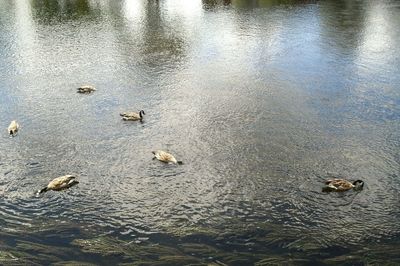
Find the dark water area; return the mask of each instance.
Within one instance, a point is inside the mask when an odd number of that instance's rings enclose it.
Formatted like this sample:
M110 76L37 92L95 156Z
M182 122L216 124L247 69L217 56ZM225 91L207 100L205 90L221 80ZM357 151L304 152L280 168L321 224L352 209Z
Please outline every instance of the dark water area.
M386 1L202 0L129 1L93 0L30 0L22 1L0 0L0 129L0 208L0 265L264 265L370 265L400 264L400 1ZM320 189L331 176L365 181L364 190L341 193L325 193ZM51 191L39 196L34 193L55 177L75 173L80 183L69 190L59 192ZM152 150L166 149L183 161L184 165L167 165L152 159ZM121 121L120 111L146 111L144 122ZM10 139L6 130L11 120L17 120L22 126L17 136ZM92 83L98 90L90 95L76 94L76 87Z

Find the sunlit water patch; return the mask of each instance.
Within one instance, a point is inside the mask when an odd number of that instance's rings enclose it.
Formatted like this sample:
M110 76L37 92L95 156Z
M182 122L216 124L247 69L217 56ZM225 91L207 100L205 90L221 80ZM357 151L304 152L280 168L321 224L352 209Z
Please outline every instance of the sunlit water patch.
M4 130L0 137L0 225L2 229L0 260L41 263L71 260L63 254L75 254L77 260L100 264L139 261L164 264L215 263L232 265L281 263L291 259L294 264L364 263L398 262L399 233L399 126L400 108L399 7L397 1L207 1L73 1L0 1L0 123ZM333 177L365 180L363 191L331 194L321 192L325 179ZM76 174L80 183L67 191L34 195L53 178L65 174ZM167 149L185 164L167 165L152 159L152 150ZM143 123L120 120L119 112L145 110ZM17 137L10 138L5 130L14 118L22 125ZM84 84L93 84L98 91L85 95L76 93L76 88ZM115 248L104 252L106 246Z

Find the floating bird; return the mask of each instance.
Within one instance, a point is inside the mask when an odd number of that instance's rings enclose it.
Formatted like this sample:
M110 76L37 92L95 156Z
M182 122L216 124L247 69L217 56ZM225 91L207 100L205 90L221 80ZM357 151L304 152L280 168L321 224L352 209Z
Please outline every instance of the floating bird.
M145 115L145 112L142 110L140 110L139 113L133 112L126 112L120 113L120 115L124 121L135 121L139 120L142 121L143 119L143 115Z
M14 136L15 136L15 135L18 131L20 126L19 125L15 120L13 120L8 127L8 131L9 135Z
M344 179L331 179L333 180L328 180L325 182L327 186L323 188L323 191L326 192L341 192L346 191L352 189L356 190L360 190L363 188L364 184L365 183L361 180L357 180L352 183L351 182Z
M58 177L49 182L49 184L45 187L43 189L39 190L37 194L40 194L50 190L58 191L69 188L79 183L79 182L75 180L76 177L72 175L66 175L64 176Z
M89 85L86 85L79 87L77 90L78 93L90 93L94 91L96 91L96 90L93 86Z
M153 155L154 153L154 158L152 159L158 159L160 161L167 163L179 164L183 164L182 161L177 161L173 155L167 152L160 150L156 150L158 151L152 151Z

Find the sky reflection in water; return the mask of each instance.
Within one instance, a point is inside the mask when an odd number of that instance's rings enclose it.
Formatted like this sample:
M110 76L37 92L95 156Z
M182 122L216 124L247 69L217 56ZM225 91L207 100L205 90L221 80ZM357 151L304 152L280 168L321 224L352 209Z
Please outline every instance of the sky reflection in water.
M399 238L399 117L400 113L399 74L400 9L397 1L310 1L106 1L0 1L0 121L5 129L11 119L17 119L22 126L19 136L11 139L3 132L0 143L0 183L2 228L13 231L37 221L72 221L87 226L97 224L134 237L143 234L174 231L178 228L209 227L222 231L234 224L254 228L265 222L279 225L284 232L325 247L342 243L360 245ZM331 175L364 180L367 185L361 193L327 194L321 192L322 181ZM32 194L52 178L72 172L79 176L80 184L66 193L48 193L37 199ZM152 160L151 150L168 149L186 164L179 167L164 165ZM146 111L144 124L122 122L118 113L128 109ZM92 95L77 95L74 88L85 83L93 84L99 89Z

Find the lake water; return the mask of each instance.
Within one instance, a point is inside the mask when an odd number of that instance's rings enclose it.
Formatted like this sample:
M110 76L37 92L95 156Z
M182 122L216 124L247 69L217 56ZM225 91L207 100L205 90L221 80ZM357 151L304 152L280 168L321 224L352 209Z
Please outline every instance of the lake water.
M91 263L105 265L121 263L144 265L252 265L287 264L304 265L347 264L352 265L400 263L400 1L390 0L379 1L209 0L130 0L46 0L0 1L0 141L0 264L34 264ZM344 177L350 180L362 179L365 183L363 191L329 194L321 191L324 181L331 177ZM77 174L80 184L64 192L50 191L38 197L33 194L53 178L65 174ZM167 165L152 159L152 150L167 149L185 164ZM143 123L120 120L119 112L142 110L146 113ZM10 138L5 130L14 118L22 127L17 137ZM98 90L90 95L77 94L76 87L92 83Z

